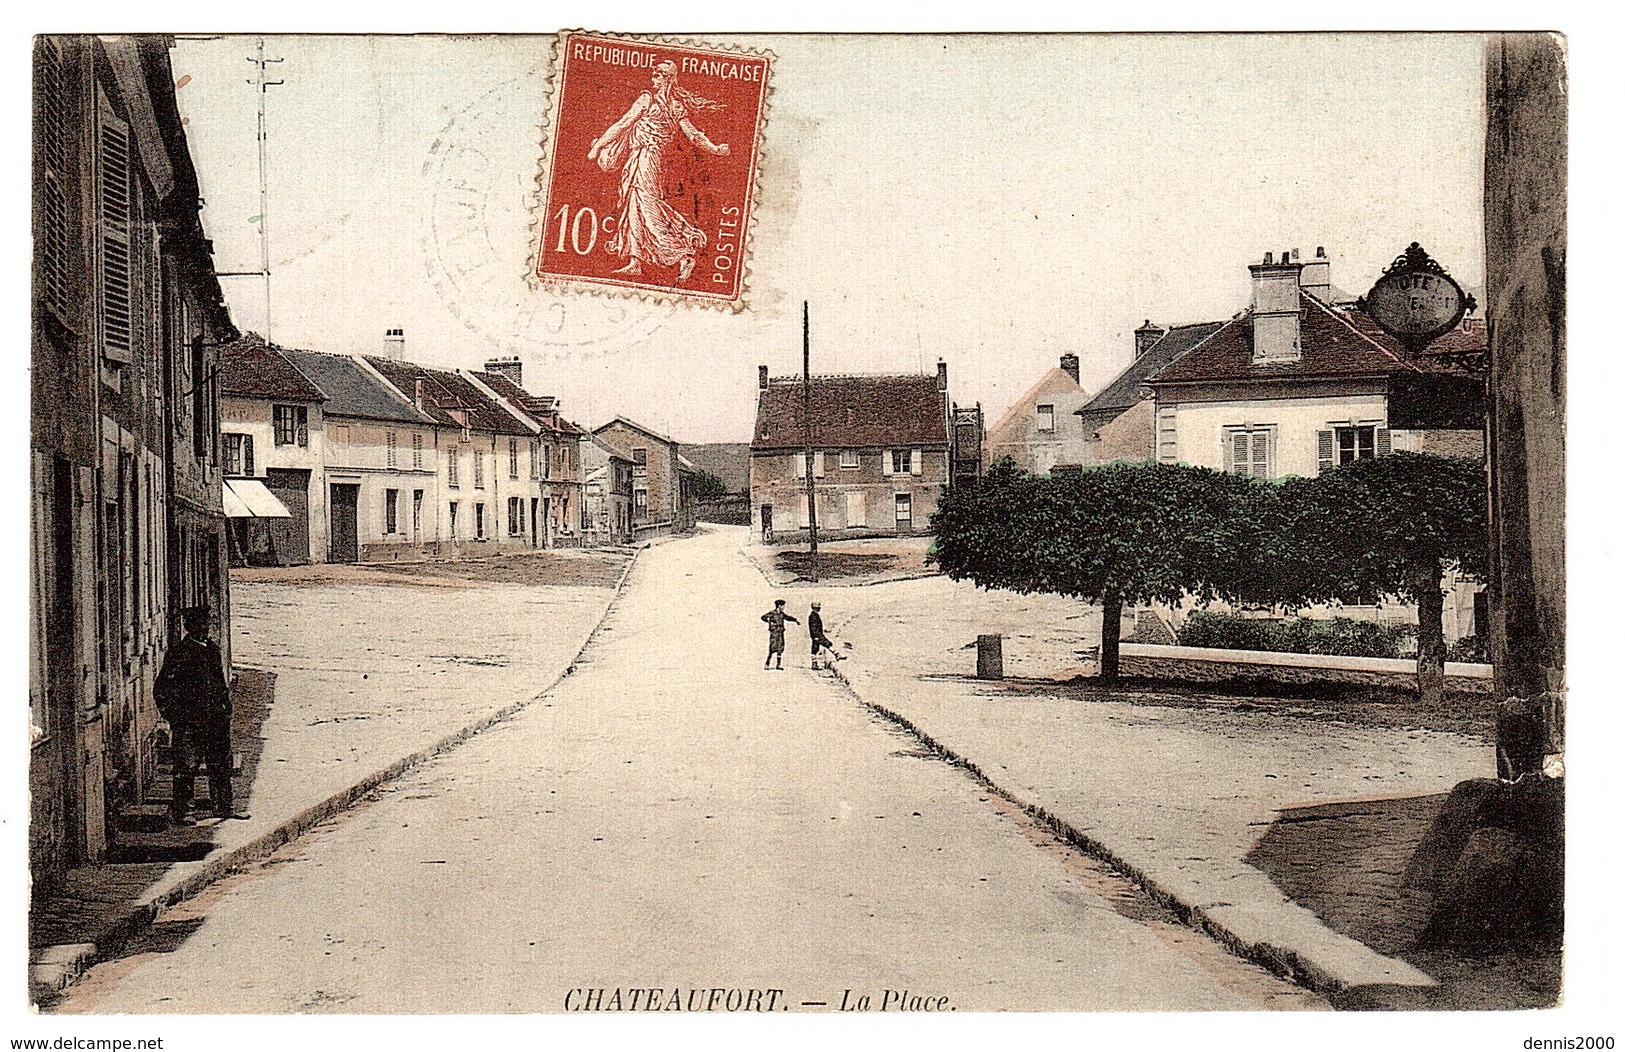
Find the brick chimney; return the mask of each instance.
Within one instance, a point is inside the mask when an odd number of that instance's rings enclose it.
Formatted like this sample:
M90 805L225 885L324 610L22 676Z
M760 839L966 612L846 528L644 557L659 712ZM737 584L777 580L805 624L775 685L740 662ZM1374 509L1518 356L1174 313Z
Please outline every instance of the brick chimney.
M1262 263L1249 265L1252 281L1253 363L1295 362L1301 360L1299 285L1303 264L1293 261L1291 250L1283 250L1279 263L1274 261L1271 253L1266 252Z
M1070 376L1075 383L1079 382L1080 372L1078 355L1071 353L1060 355L1059 368Z
M504 377L517 387L523 388L522 377L522 363L518 355L505 357L488 359L484 365L484 371Z
M404 334L404 329L398 328L386 329L383 341L383 357L390 360L397 361L404 360L405 339Z
M945 361L939 359L936 364L937 366L937 389L945 392L948 388L948 367Z
M765 365L759 365L758 370L758 384L759 388L764 389L769 386L769 368Z
M1301 288L1326 304L1332 304L1332 291L1330 273L1330 264L1324 246L1316 247L1314 259L1304 263L1300 279Z
M1148 318L1143 325L1134 331L1135 345L1135 358L1142 356L1148 349L1170 331L1165 327L1153 324Z

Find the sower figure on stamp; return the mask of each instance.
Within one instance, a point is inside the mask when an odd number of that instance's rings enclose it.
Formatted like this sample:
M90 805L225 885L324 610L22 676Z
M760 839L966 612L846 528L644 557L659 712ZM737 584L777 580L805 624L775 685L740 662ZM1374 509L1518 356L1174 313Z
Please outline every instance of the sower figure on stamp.
M199 761L207 768L214 813L225 819L247 819L235 809L232 784L231 693L224 674L222 650L208 635L209 608L191 607L182 612L185 635L168 650L153 692L160 713L171 728L173 758L172 820L178 825L193 825L190 813Z
M760 617L769 626L769 646L767 660L764 664L764 669L772 667L782 670L782 662L785 645L785 625L787 621L800 624L799 620L784 612L785 600L775 600L774 609Z
M653 91L642 93L627 112L592 144L587 155L605 172L620 167L621 177L615 231L607 247L613 255L630 259L615 274L642 275L644 263L679 267L677 282L687 281L695 264L694 255L706 247L708 237L665 201L665 170L679 132L701 150L715 156L729 156L730 146L713 144L692 122L690 114L722 109L721 104L697 96L676 84L676 64L668 60L656 66L652 74Z

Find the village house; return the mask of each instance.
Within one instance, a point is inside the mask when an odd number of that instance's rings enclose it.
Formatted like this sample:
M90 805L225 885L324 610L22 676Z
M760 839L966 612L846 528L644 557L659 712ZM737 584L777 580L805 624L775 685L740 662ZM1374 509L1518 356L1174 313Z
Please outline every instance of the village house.
M593 436L633 463L633 523L636 536L643 537L686 530L693 525L691 501L685 493L680 447L677 441L623 416L618 416L593 430Z
M754 527L765 542L807 537L809 516L807 478L811 472L820 537L917 534L928 531L930 518L950 480L952 449L949 426L951 410L946 363L938 362L936 375L816 376L804 385L802 377L770 378L764 365L758 371L758 402L750 463L750 488ZM810 465L804 451L810 445L813 451Z
M633 462L594 437L581 444L587 521L587 543L593 546L630 544L633 534Z
M409 460L399 432L385 433L384 464L370 463L377 499L370 502L372 527L362 548L364 561L489 554L503 547L534 547L537 532L530 520L532 501L540 502L538 482L530 477L527 460L537 430L465 376L392 357L364 356L358 360L431 423L420 445L414 437ZM433 507L432 526L427 508Z
M514 513L525 516L523 504L516 508L513 502L528 500L529 536L532 547L578 547L585 544L590 520L584 494L582 447L586 432L562 416L554 396L532 395L523 386L522 362L515 356L487 360L484 371L465 375L533 430L525 469L536 491L531 496L510 496L508 506L510 532ZM518 477L516 440L509 439L510 481Z
M1091 396L1079 386L1079 360L1077 355L1069 353L1060 357L1058 367L1050 369L1029 389L1019 397L987 432L983 450L985 466L1007 457L1018 467L1033 473L1046 474L1057 468L1079 467L1087 463L1088 450L1085 434L1074 414Z
M1425 354L1412 354L1380 329L1368 315L1333 290L1325 249L1318 249L1313 259L1303 263L1292 249L1251 265L1252 299L1249 308L1195 343L1144 382L1154 392L1155 458L1164 463L1186 463L1265 479L1315 475L1331 467L1400 450L1468 456L1483 456L1482 382L1452 363L1452 357L1483 352L1487 340L1481 324L1469 321L1439 339ZM1463 580L1452 587L1445 613L1447 639L1474 633L1478 584ZM1395 617L1413 617L1415 612L1395 607Z
M1306 264L1292 251L1250 266L1253 282L1252 305L1146 380L1155 399L1156 459L1166 463L1181 462L1265 478L1314 475L1328 467L1397 450L1483 456L1482 401L1472 393L1475 382L1437 355L1484 348L1483 327L1470 322L1439 339L1426 355L1411 355L1354 305L1337 305L1331 292L1330 264L1322 249ZM1451 427L1408 427L1391 418L1392 403L1426 378L1464 379L1469 386L1456 388L1461 404Z
M281 354L324 395L319 421L321 434L308 440L321 450L320 477L314 481L310 525L317 560L338 563L364 561L380 543L426 545L438 537L433 421L357 357L281 347ZM282 416L284 446L297 446L301 419L295 411ZM302 422L307 432L313 422L307 413Z
M1133 359L1123 371L1075 411L1080 420L1084 446L1083 466L1095 466L1121 461L1141 462L1155 459L1155 403L1146 380L1219 329L1223 322L1200 323L1163 328L1147 320L1134 334Z
M278 349L251 332L221 350L221 452L230 535L230 558L233 565L295 565L325 560L328 543L322 405L326 396Z
M200 604L212 609L212 632L229 652L230 624L216 374L219 346L236 338L215 274L211 246L200 224L200 192L174 95L174 72L162 38L38 36L34 44L30 490L29 861L37 893L71 867L102 862L109 852L119 811L145 803L161 743L152 687L161 662L180 632L179 610Z

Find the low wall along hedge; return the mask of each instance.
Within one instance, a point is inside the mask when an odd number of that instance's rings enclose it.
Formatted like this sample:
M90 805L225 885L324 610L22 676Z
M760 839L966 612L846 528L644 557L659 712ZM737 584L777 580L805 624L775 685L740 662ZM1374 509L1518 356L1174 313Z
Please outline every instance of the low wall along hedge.
M1398 627L1344 617L1325 619L1298 618L1284 619L1258 619L1226 614L1199 611L1190 614L1178 633L1178 644L1191 647L1367 657L1398 658L1414 651L1412 633Z

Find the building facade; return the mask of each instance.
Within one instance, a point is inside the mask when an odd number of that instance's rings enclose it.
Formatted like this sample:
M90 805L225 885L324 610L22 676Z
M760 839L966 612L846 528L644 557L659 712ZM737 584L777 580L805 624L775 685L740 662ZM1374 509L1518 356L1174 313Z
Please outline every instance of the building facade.
M1223 323L1213 322L1163 328L1147 320L1135 333L1132 361L1117 376L1077 410L1084 442L1084 466L1096 466L1120 461L1139 462L1155 459L1155 401L1146 380L1218 330Z
M484 370L466 374L475 384L533 431L526 469L536 489L529 506L530 540L532 547L579 547L587 544L592 525L585 494L583 447L590 439L581 428L563 417L556 397L530 394L523 386L522 362L516 356L487 360ZM510 470L518 470L518 465L510 458ZM510 454L518 456L512 445L510 438ZM510 499L510 517L514 510Z
M162 659L180 631L178 610L204 604L213 612L213 630L229 652L230 615L218 437L217 349L236 337L215 278L211 247L200 224L198 186L175 101L167 43L158 38L40 36L35 41L31 372L30 865L37 882L47 884L65 869L106 858L118 810L145 801L156 760L159 718L150 692Z
M506 547L537 547L538 529L531 516L540 513L540 490L528 467L536 430L468 377L394 358L366 356L358 360L410 406L432 422L421 458L415 444L409 453L397 447L400 433L385 436L383 474L375 479L375 515L362 556L365 561L388 561L406 558L479 556ZM421 502L417 482L423 483Z
M587 512L587 544L592 545L618 545L630 543L633 537L633 495L634 487L633 462L594 437L581 445L584 472L584 496Z
M430 551L441 534L438 465L440 436L434 420L406 399L360 358L299 349L279 348L280 353L323 395L319 420L283 412L282 450L307 449L320 454L311 460L319 474L312 479L309 519L313 558L323 562L354 562ZM301 423L310 434L306 447L299 446Z
M246 484L264 488L272 515L254 514L267 503L244 501L234 517L228 509L231 564L236 565L292 565L325 561L328 545L323 404L326 396L282 352L251 332L221 351L221 458L227 484L235 493ZM259 496L257 489L242 494Z
M1022 394L987 432L983 454L985 465L1008 458L1018 467L1033 473L1046 474L1058 467L1079 467L1087 462L1088 448L1076 413L1091 397L1079 384L1079 360L1076 354L1061 355L1058 367L1050 369L1028 390Z
M683 468L680 457L681 446L677 441L627 418L619 416L593 430L593 436L633 464L633 530L640 535L653 535L660 532L679 532L693 526L690 502L685 501L682 480Z
M1388 336L1359 307L1332 291L1329 262L1322 249L1306 264L1292 250L1250 266L1254 292L1248 309L1200 339L1143 382L1153 393L1155 457L1161 462L1190 464L1265 479L1314 476L1334 466L1399 450L1474 457L1484 456L1483 382L1450 362L1464 355L1482 354L1486 344L1482 323L1471 319L1436 341L1424 354L1413 354ZM1468 578L1451 578L1445 602L1446 639L1477 634L1483 605L1481 584ZM1415 622L1415 608L1392 602L1365 608L1311 609L1309 614L1354 613L1402 623Z
M764 365L758 372L758 406L749 468L753 528L764 542L808 538L810 517L807 480L810 471L820 538L928 533L930 518L950 480L953 456L946 363L939 362L936 375L844 376L770 378ZM805 451L808 444L814 449L809 463Z
M1335 304L1330 293L1329 263L1322 248L1310 263L1299 262L1294 251L1252 266L1253 304L1145 381L1154 393L1156 459L1267 478L1312 476L1329 467L1397 450L1483 456L1481 385L1435 354L1481 351L1486 343L1482 324L1470 321L1437 341L1427 355L1412 355L1355 306ZM1396 403L1413 390L1454 381L1455 426L1421 427L1397 418Z

